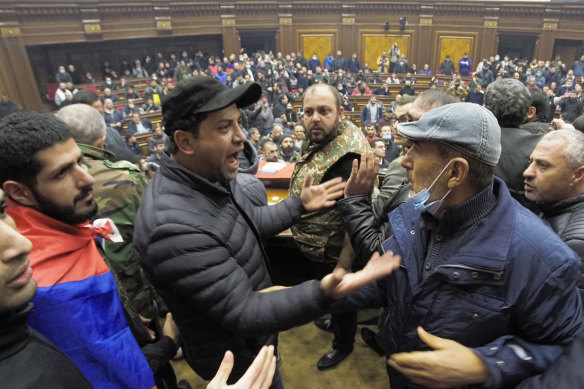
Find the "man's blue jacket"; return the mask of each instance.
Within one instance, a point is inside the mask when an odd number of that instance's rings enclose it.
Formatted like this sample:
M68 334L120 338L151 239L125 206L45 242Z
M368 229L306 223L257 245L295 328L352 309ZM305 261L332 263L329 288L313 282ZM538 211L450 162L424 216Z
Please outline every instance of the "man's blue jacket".
M374 251L391 250L402 257L400 268L390 275L333 304L333 311L344 311L362 308L383 306L387 308L386 338L388 354L428 349L415 332L418 326L437 336L453 340L473 349L487 368L489 387L513 387L525 378L542 372L560 355L570 340L581 332L583 318L580 298L576 285L580 275L581 259L532 213L512 199L504 183L496 177L492 188L496 198L496 206L477 223L464 227L451 225L450 234L439 238L445 240L456 240L453 255L423 279L422 274L426 253L421 242L421 214L409 202L389 213L389 223L381 227L375 224L368 196L352 196L339 201L337 205L358 258L369 258ZM389 367L391 386L399 388L415 388L419 387ZM439 223L447 221L447 210Z

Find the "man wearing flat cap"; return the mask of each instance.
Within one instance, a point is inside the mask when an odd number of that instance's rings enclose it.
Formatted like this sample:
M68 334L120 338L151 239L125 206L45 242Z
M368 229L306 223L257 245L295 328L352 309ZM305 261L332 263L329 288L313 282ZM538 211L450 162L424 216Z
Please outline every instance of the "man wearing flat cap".
M231 350L235 357L235 365L230 380L235 382L243 374L263 345L277 345L277 332L307 322L323 313L330 300L345 295L397 266L399 258L389 255L372 259L377 265L358 273L346 275L339 271L320 281L308 281L291 288L273 287L268 273L269 263L262 240L284 230L299 219L303 212L332 206L344 187L340 179L313 186L311 177L307 178L300 197L286 199L274 206L254 206L243 191L238 172L238 156L244 147L245 136L240 125L240 109L260 99L261 89L255 82L228 90L219 80L208 77L193 77L179 83L163 102L162 111L166 132L170 139L169 156L162 154L160 170L148 187L136 219L134 241L141 262L149 278L172 312L183 338L183 351L187 362L203 379L211 379L217 370L226 351ZM283 387L277 371L271 388Z
M359 171L356 165L345 189L345 196L335 207L341 214L358 258L366 258L374 252L392 251L403 256L400 268L384 278L333 304L333 312L385 306L388 311L386 325L386 345L391 386L399 388L484 386L489 388L514 387L525 378L543 371L559 356L568 342L582 331L582 310L576 285L580 275L580 259L540 220L511 197L503 181L492 175L501 153L499 125L490 111L473 103L456 103L429 110L416 122L398 124L398 133L409 140L409 149L400 164L408 171L410 200L389 213L389 221L380 227L374 221L368 194L375 174L375 162L363 157Z

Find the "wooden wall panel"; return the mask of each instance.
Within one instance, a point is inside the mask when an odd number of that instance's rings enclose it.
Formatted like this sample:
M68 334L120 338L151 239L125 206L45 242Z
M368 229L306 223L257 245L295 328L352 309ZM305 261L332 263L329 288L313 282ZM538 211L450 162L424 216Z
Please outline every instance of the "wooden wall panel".
M299 35L300 35L301 49L307 59L311 58L314 53L316 53L324 68L324 58L332 52L336 46L335 42L336 34L331 32L329 33L325 32L321 33L309 33L298 31Z
M472 36L458 36L448 35L443 32L436 32L436 39L437 43L434 47L436 48L436 55L434 61L435 67L434 71L438 69L441 63L445 58L445 56L449 54L458 71L458 62L465 52L469 52L469 57L473 58L476 52L476 40L477 34L473 33L468 33ZM473 67L478 62L473 59Z
M457 61L465 50L469 50L474 63L496 53L500 39L511 34L536 36L535 57L546 59L550 57L557 41L570 40L581 42L584 35L584 3L491 1L468 2L436 0L334 0L319 2L300 0L209 0L194 2L167 0L124 1L120 0L72 0L60 1L26 0L0 0L0 23L5 31L17 25L20 38L12 42L4 42L0 54L16 58L0 59L0 87L10 92L18 102L29 108L39 107L39 96L29 99L30 85L40 85L40 95L44 94L43 81L49 80L55 72L55 62L83 62L94 55L92 63L78 64L78 68L97 69L106 54L116 63L116 57L138 55L163 47L165 52L174 52L182 47L219 53L224 49L227 55L240 49L240 32L262 26L275 29L277 48L284 53L301 50L309 57L315 50L322 59L331 51L342 50L346 58L356 51L362 63L369 62L373 69L382 49L388 50L396 40L410 63L416 63L420 69L426 62L435 70L447 52ZM578 57L582 48L563 49L560 45L559 49L568 57ZM95 45L95 52L75 52L77 45ZM135 54L135 42L150 40L148 47ZM408 24L405 31L398 31L400 16L407 16ZM21 63L23 68L34 68L34 74L28 71L24 73L10 64ZM24 82L10 81L29 76L31 80ZM38 58L48 58L45 70ZM192 44L175 43L186 39L193 40ZM384 31L385 21L390 22L390 31ZM127 54L117 52L124 43ZM214 36L213 41L206 42L207 36ZM31 57L22 56L27 50ZM0 30L0 38L7 38Z
M393 44L397 43L401 53L408 57L409 46L410 40L408 35L380 34L364 33L362 36L362 42L363 54L362 58L364 58L363 64L368 61L369 67L375 71L377 71L377 58L381 55L383 51L389 52Z

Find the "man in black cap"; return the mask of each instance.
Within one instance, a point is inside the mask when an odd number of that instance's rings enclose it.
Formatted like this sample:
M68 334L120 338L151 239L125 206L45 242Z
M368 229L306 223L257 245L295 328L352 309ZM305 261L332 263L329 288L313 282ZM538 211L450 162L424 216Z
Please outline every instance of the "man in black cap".
M169 155L162 154L160 170L148 187L136 218L135 247L148 276L170 309L183 336L183 349L187 362L204 379L212 379L227 349L234 352L235 363L231 381L239 379L264 344L277 344L277 332L309 321L323 313L331 297L340 297L398 266L398 258L389 255L372 259L373 267L366 267L362 272L346 275L341 269L319 281L312 280L287 289L272 286L268 272L269 262L261 241L287 228L300 219L301 214L333 205L345 187L338 178L312 187L312 175L307 177L300 196L286 199L273 206L256 206L248 199L255 194L244 193L238 171L238 156L244 147L245 136L240 126L240 108L257 101L261 94L261 87L255 82L228 90L219 80L208 77L193 77L179 83L164 101L162 109L166 133L170 136ZM271 388L283 388L280 376L276 371Z

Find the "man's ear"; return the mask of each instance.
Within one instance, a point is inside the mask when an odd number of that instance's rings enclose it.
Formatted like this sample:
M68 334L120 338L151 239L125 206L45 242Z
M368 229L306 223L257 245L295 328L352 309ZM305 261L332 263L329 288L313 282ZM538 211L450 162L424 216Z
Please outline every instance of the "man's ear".
M194 154L195 149L194 144L194 137L192 133L188 131L176 130L173 135L175 143L180 151L186 155L190 155Z
M584 183L584 166L581 166L575 169L574 168L573 182L574 184L579 185L583 183Z
M339 108L338 112L339 114L339 118L342 119L343 119L344 109L342 106L340 107Z
M468 175L469 169L469 165L467 160L461 157L457 157L452 160L450 169L451 173L448 180L448 188L452 189L461 185L466 179Z
M532 118L536 116L537 112L535 107L534 106L530 106L530 107L527 114L527 118L531 119Z
M16 181L8 180L3 183L2 188L3 190L10 199L20 204L25 206L36 207L37 203L36 199L31 189L26 185Z

